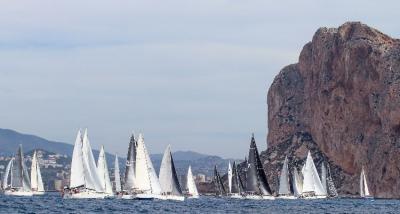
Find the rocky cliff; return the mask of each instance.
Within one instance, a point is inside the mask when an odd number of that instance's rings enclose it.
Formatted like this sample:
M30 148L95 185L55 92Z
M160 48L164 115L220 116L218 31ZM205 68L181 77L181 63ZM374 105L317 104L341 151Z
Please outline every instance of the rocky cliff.
M392 38L366 25L356 22L348 22L337 28L322 28L318 29L311 41L304 46L299 58L299 62L285 67L280 72L275 78L268 92L268 133L267 140L269 149L261 154L272 187L277 190L277 181L280 168L286 155L290 157L290 167L300 166L305 158L307 151L311 150L318 168L322 160L329 162L335 184L340 194L359 194L359 174L363 165L366 170L370 189L376 197L393 197L400 198L400 65L400 40Z

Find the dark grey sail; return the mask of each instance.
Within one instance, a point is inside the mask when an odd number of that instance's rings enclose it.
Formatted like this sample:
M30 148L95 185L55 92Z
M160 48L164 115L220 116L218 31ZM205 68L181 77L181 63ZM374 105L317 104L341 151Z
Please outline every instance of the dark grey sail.
M123 190L126 191L130 191L135 188L135 174L136 154L136 141L134 135L132 134L129 145L127 156L125 172Z
M214 176L213 180L215 188L215 191L216 195L221 196L221 195L225 195L226 193L223 183L219 174L217 170L217 168L215 165L214 170Z
M246 192L250 194L265 195L271 195L271 190L268 184L266 176L259 155L255 140L253 135L251 139L251 142L249 152L248 160L247 173Z
M181 187L179 183L179 180L177 175L176 170L173 159L171 152L170 151L171 159L171 164L173 176L173 182L175 185L173 187L173 192L171 192L175 195L182 195L182 191Z
M236 163L237 162L233 162L232 171L232 188L231 193L235 193L242 194L244 191L242 180L241 181L240 175L237 168Z

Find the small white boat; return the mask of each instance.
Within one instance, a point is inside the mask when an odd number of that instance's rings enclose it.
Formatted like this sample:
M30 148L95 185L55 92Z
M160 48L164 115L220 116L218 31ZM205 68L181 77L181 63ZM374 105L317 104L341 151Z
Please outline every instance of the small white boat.
M105 192L101 181L99 175L94 158L90 144L90 143L86 129L82 140L82 135L79 129L76 139L73 152L71 166L70 187L63 190L63 199L81 199L86 198L103 199L110 196L110 194Z
M171 151L171 147L169 144L164 153L160 168L159 177L160 184L161 188L161 194L158 198L158 199L165 200L169 200L184 201L185 197L183 195L181 187L179 183L178 177L176 172L174 163Z
M282 169L280 173L279 184L278 199L295 199L298 197L295 197L290 188L291 184L290 183L289 172L288 163L288 159L286 155L282 168Z
M114 197L112 186L108 170L107 162L106 160L104 146L102 146L100 151L97 165L97 169L100 181L100 183L102 187L103 190L104 188L104 193L105 193L107 198Z
M37 155L37 151L34 151L31 168L31 187L33 195L44 195L45 193L41 173L39 162Z
M33 196L29 177L28 172L26 167L22 150L22 145L19 145L16 155L10 160L8 164L4 175L2 184L5 195L14 196Z
M189 166L187 176L187 195L185 195L189 198L195 199L199 198L199 195L195 181L192 173L191 166Z
M307 157L306 162L303 167L302 171L303 177L302 198L305 199L322 199L327 197L327 192L325 188L324 188L319 176L312 157L310 152L309 150Z
M360 197L362 198L369 199L373 199L373 197L370 193L367 182L366 173L365 175L364 167L362 167L362 169L360 177Z

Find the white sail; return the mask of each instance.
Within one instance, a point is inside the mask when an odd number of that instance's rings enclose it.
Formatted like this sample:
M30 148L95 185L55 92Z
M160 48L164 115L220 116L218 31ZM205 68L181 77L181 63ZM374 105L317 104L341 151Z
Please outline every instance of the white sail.
M232 172L232 169L230 161L229 160L228 167L228 192L231 193L232 193L232 174L233 176Z
M188 170L187 177L187 183L188 193L193 196L197 196L199 195L195 182L192 172L191 167L190 165Z
M294 195L297 197L301 196L301 195L303 192L303 181L302 177L296 168L293 171L293 176L294 180L292 184L293 186Z
M326 193L323 187L316 168L311 155L310 151L309 150L307 157L306 163L304 167L303 168L303 178L304 176L303 185L303 193L307 193L312 192L319 196L326 196Z
M289 180L288 162L288 158L286 156L282 167L282 168L279 181L279 195L289 195L291 194Z
M36 150L34 151L31 168L31 189L39 192L43 192L44 190L44 188L41 173L38 159Z
M327 171L324 163L322 163L321 166L321 181L324 191L324 192L326 196L328 191L327 187L328 189L327 184Z
M102 146L99 155L97 167L100 183L105 193L112 194L113 194L112 187L109 175L108 168L105 155L104 146Z
M7 165L4 176L3 175L3 180L2 185L3 189L9 188L8 187L9 183L8 182L8 178L10 174L10 172L12 168L14 160L14 158L11 158L8 164ZM11 178L13 177L11 176L10 176ZM11 184L11 181L10 182Z
M118 157L117 155L115 156L114 171L115 187L115 191L117 192L121 192L122 188L121 187L121 181L120 177L119 164Z
M87 179L84 172L84 166L82 150L82 138L81 131L79 130L75 141L72 158L71 167L70 184L70 188L74 188L82 186L85 186L85 178Z
M147 193L154 194L158 195L161 194L161 187L149 155L146 148L142 134L140 134L137 142L137 146L136 169L136 181L137 189L140 191Z
M182 195L181 187L180 186L176 172L171 152L171 148L169 144L164 153L160 168L159 176L159 180L161 187L162 192L165 194L178 195Z
M87 188L92 189L98 192L104 192L104 189L101 184L96 165L92 151L90 144L89 137L88 139L87 129L86 129L84 134L82 147L82 151L85 169L85 173L86 185Z
M369 190L367 182L365 172L363 167L362 169L360 179L360 196L363 197L369 197L371 196Z

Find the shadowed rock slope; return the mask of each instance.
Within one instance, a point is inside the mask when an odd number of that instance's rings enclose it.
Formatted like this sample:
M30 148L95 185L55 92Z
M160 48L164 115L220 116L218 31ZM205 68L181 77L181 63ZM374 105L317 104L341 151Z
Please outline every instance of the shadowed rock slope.
M290 167L301 165L306 157L308 149L311 149L318 169L322 160L329 162L332 172L334 181L340 194L344 195L359 194L359 174L363 165L367 171L367 177L371 192L378 197L391 197L400 198L400 40L392 38L366 25L356 22L348 22L337 28L321 28L316 32L311 41L304 46L299 58L299 62L283 68L275 78L268 92L268 133L267 140L269 149L261 154L272 187L276 190L279 172L286 154L290 159Z

